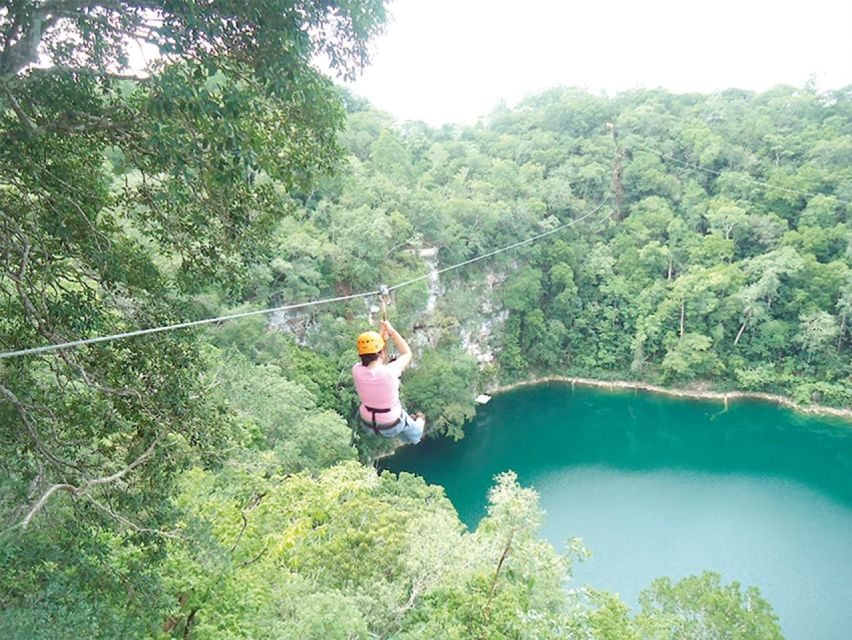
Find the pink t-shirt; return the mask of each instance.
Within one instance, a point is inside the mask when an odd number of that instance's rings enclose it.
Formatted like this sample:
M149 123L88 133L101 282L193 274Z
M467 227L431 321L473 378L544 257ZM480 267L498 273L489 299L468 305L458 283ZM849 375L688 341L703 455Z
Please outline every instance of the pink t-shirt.
M366 409L366 406L377 408L391 408L390 413L376 413L376 421L380 424L388 424L397 422L401 416L402 408L399 398L399 391L401 370L396 362L392 362L386 365L379 365L372 369L364 366L359 363L353 366L352 373L356 389L362 402L360 408L361 416L369 423L372 419L372 413Z

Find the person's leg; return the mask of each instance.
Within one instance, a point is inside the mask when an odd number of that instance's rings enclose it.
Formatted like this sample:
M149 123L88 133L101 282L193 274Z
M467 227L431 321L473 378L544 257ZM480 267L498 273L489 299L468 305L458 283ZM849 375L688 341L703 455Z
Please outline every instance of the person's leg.
M403 410L403 429L397 434L399 438L408 443L413 444L419 443L423 435L425 427L425 415L418 413L413 417Z

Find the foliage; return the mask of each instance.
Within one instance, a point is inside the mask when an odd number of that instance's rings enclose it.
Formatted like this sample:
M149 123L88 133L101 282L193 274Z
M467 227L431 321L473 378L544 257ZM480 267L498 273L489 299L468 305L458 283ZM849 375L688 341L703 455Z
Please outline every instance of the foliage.
M852 93L778 87L764 94L677 95L642 89L606 99L572 89L551 90L468 126L401 125L334 85L313 66L319 54L344 78L359 70L386 16L381 0L347 2L260 0L239 3L21 2L0 11L0 345L3 350L147 327L237 310L374 290L552 229L603 203L599 214L548 239L396 291L388 311L417 351L403 386L407 407L426 412L432 434L459 438L484 373L508 381L551 372L682 382L697 380L790 394L797 401L850 405L852 282L849 215L852 210ZM348 428L343 416L351 415L353 343L374 300L360 300L276 316L243 320L202 333L177 332L3 361L0 365L0 633L3 637L560 638L779 637L776 619L755 589L723 584L715 574L654 582L634 619L615 594L564 590L577 545L564 558L537 535L541 516L536 495L507 473L496 479L487 516L473 532L465 529L441 490L411 476L380 475L354 461L356 443L363 459L394 444ZM139 75L128 69L129 42L153 45L161 55Z
M344 112L331 81L314 68L314 55L325 54L332 68L349 77L365 64L368 40L380 30L385 18L382 1L293 3L276 0L230 3L20 1L0 7L0 347L4 351L178 322L200 316L211 294L220 305L242 297L256 283L259 264L268 260L271 232L283 217L293 214L299 197L340 160L337 132L344 126ZM239 366L246 377L240 412L233 412L205 386L212 380L195 334L185 331L3 361L0 367L0 575L0 635L7 637L152 637L159 632L160 565L178 516L171 500L180 470L195 464L214 469L259 441L251 428L270 427L270 443L284 468L315 468L351 456L341 419L317 411L305 390L281 379L277 370ZM299 426L280 423L256 385L267 383L299 401L291 416L302 416ZM153 46L160 56L141 73L129 68L129 53L142 44ZM284 455L280 439L296 432L305 440ZM224 376L236 396L240 385Z
M0 276L0 344L4 350L165 324L193 317L198 308L186 294L216 287L230 297L242 291L250 266L259 262L275 224L293 209L294 195L308 188L340 158L336 138L344 114L330 80L313 68L313 55L326 54L332 67L348 77L365 64L367 40L381 29L385 13L381 1L289 3L281 0L195 5L190 3L23 1L0 13L0 219L3 272ZM177 333L5 361L0 372L3 421L0 430L6 453L1 459L0 518L6 525L27 524L56 492L78 496L129 475L161 479L142 490L145 480L133 484L156 501L169 491L168 475L179 465L200 457L215 459L224 434L198 390L202 367L192 333ZM155 46L161 55L143 74L129 76L128 53L140 43ZM171 455L161 455L170 439Z
M370 469L349 463L325 470L315 479L303 474L287 478L243 471L212 475L196 469L185 476L180 501L187 514L186 531L194 536L188 545L174 545L164 580L172 593L182 594L168 619L175 633L190 631L202 637L294 637L304 638L392 636L403 638L446 637L516 637L529 633L555 639L567 623L566 595L561 588L569 563L537 536L540 513L535 492L518 487L512 474L501 476L491 494L489 514L474 533L467 533L441 490L407 474L378 476Z
M743 640L780 639L781 635L777 620L769 605L754 587L742 591L737 582L722 586L719 574L706 572L698 576L691 576L673 584L669 578L659 578L640 595L641 612L635 621L641 637L677 639L687 637L694 638Z
M409 411L421 411L427 415L430 423L429 432L438 435L446 435L458 439L462 437L462 425L475 414L473 399L477 373L475 360L458 349L446 349L440 352L430 351L425 353L415 369L406 374L404 388L406 401Z
M340 461L355 458L355 452L350 443L350 430L345 421L332 411L319 409L312 394L297 382L288 380L283 370L273 364L254 365L239 353L224 353L211 350L208 359L212 379L209 383L210 399L220 403L225 410L229 410L243 422L246 435L242 444L242 451L236 447L227 452L228 461L244 460L250 464L257 464L256 453L259 449L267 454L266 464L269 470L281 474L307 470L315 473Z
M226 324L211 334L211 342L219 347L236 349L254 363L273 365L278 368L287 379L304 387L322 408L332 410L340 407L341 397L338 391L338 379L340 374L336 362L312 349L298 346L293 336L282 331L272 330L267 326L267 318L257 317Z

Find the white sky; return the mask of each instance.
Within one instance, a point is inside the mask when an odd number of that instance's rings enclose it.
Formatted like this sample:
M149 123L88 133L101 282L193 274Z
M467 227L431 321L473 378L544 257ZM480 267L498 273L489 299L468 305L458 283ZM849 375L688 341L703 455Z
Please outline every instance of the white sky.
M562 0L396 0L390 5L391 20L386 33L373 45L373 63L350 89L401 120L423 120L434 126L450 122L471 122L491 111L502 99L511 105L524 96L556 85L584 87L591 91L611 93L635 87L663 87L675 92L710 92L733 87L760 91L780 83L800 86L813 74L820 89L834 89L852 84L852 0L692 0Z

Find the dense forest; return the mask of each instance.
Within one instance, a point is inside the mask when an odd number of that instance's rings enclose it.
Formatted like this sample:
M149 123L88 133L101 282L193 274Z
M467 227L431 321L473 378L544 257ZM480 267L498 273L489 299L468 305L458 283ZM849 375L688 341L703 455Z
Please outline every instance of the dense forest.
M338 86L312 65L321 55L337 78L353 78L367 62L367 46L387 20L381 0L188 3L18 0L0 7L0 352L375 290L382 284L396 285L589 216L542 240L394 290L390 316L415 347L416 367L405 375L406 403L428 414L430 437L462 437L477 390L553 373L783 393L802 403L852 405L852 230L852 88L823 94L808 86L690 96L641 89L609 97L558 88L494 110L472 127L399 122ZM676 583L661 577L642 594L640 610L631 613L615 594L567 586L572 564L586 553L578 541L562 556L537 536L542 515L535 494L508 472L494 479L488 514L474 531L465 528L441 489L411 475L377 474L370 462L393 445L352 428L354 337L375 321L374 296L210 325L0 360L0 638L778 638L777 619L758 592L708 572ZM161 51L141 74L129 67L130 49L141 41Z

